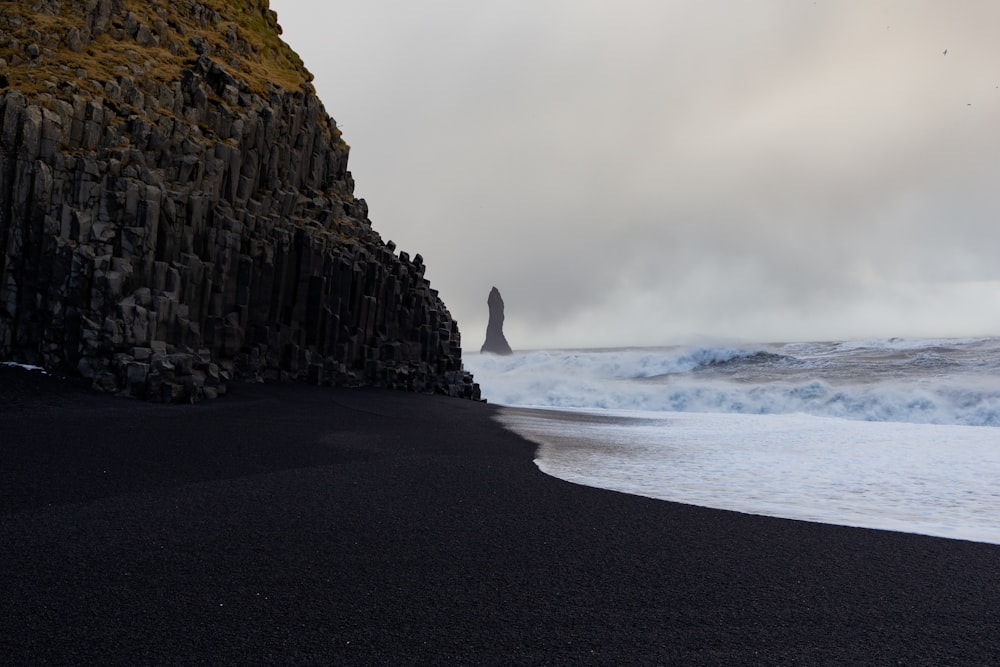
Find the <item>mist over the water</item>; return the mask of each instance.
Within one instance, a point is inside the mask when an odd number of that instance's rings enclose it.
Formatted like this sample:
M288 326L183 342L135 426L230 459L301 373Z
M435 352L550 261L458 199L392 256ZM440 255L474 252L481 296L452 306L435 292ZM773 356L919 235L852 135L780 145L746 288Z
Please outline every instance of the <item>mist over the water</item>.
M315 75L316 89L351 145L351 169L377 230L407 252L424 254L428 276L460 324L467 348L478 347L487 322L486 296L495 284L507 303L506 336L515 349L665 344L714 338L745 341L905 336L942 337L1000 334L1000 197L1000 131L1000 2L901 0L796 2L791 0L554 1L506 3L272 0L287 39Z

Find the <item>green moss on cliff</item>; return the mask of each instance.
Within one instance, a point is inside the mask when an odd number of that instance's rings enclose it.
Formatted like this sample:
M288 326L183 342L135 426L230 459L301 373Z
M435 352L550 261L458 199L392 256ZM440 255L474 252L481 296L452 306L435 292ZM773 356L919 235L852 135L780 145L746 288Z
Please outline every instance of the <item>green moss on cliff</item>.
M250 92L266 94L269 84L291 91L304 89L312 93L311 76L299 57L281 38L276 13L270 10L267 0L102 0L89 12L82 1L44 2L0 2L0 56L6 64L7 85L28 94L45 91L46 87L68 81L95 92L107 81L121 74L140 74L166 84L179 80L182 71L202 54L221 64Z

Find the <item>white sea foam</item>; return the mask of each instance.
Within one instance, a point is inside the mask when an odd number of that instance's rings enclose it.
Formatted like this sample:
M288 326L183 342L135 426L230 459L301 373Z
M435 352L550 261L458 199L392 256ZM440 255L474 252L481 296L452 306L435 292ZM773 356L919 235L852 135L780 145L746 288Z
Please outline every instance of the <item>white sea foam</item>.
M680 502L758 514L1000 543L1000 420L1000 339L924 340L893 339L885 341L646 349L533 351L505 357L469 354L465 361L491 402L530 409L506 409L502 418L508 427L539 444L537 464L546 473L579 483Z
M669 416L632 413L622 422L621 415L574 420L540 411L506 410L501 420L514 431L539 444L536 463L547 474L585 485L689 504L785 518L900 531L1000 544L1000 430L981 427L865 422L799 415L676 414Z

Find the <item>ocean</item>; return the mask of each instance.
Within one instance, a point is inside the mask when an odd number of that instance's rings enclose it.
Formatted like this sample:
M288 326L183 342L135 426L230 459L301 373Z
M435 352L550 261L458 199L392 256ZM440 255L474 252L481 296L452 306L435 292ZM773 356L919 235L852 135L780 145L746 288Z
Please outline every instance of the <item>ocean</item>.
M499 417L506 427L538 444L536 463L543 472L576 483L672 501L755 514L914 533L1000 544L1000 337L932 340L902 339L783 344L526 351L507 356L467 353L464 360L490 402L504 406Z

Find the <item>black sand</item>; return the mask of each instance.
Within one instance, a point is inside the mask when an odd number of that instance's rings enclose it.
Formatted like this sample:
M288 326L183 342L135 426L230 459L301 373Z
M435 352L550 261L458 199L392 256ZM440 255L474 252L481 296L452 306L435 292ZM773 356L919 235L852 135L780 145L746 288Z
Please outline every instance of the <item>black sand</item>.
M995 664L1000 662L1000 546L765 518L685 506L581 487L545 476L532 465L532 445L504 431L490 417L495 408L459 400L397 393L240 385L225 399L189 407L161 406L99 396L67 383L7 367L0 370L0 664L538 664Z

